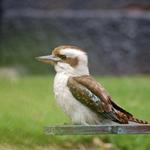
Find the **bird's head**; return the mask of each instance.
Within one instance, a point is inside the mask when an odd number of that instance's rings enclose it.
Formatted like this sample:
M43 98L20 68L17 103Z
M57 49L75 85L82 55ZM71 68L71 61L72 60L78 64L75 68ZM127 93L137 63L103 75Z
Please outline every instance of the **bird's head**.
M38 60L44 63L49 64L53 64L55 67L56 72L62 72L74 75L87 75L89 74L88 65L88 58L86 52L85 52L79 48L75 46L71 46L65 45L66 46L61 46L57 47L53 50L51 55L36 57L37 59Z

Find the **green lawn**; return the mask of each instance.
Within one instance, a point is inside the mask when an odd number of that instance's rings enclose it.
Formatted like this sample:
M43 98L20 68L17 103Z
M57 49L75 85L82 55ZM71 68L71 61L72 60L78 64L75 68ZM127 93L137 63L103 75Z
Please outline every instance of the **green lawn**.
M37 146L46 146L52 144L57 144L62 145L67 142L70 142L75 144L82 143L89 144L95 136L48 136L44 135L43 131L43 127L48 125L55 124L61 124L65 123L70 122L69 120L57 105L54 99L53 90L53 76L26 76L16 79L18 80L12 80L5 78L0 78L0 144L6 144L18 146L23 145L28 147ZM150 77L148 76L138 76L134 77L100 77L96 79L103 84L109 92L115 101L137 117L144 120L150 120ZM113 143L118 149L129 150L148 150L150 146L150 135L101 135L100 137L103 141Z

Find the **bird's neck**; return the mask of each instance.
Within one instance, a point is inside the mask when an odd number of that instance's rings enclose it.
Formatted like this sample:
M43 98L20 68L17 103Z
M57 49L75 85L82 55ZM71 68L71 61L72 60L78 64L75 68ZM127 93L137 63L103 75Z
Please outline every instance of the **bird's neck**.
M73 72L73 75L77 76L88 75L89 75L89 70L87 66L79 66L81 67L77 67Z
M75 67L77 68L72 68L68 66L62 65L61 64L56 66L55 67L56 73L59 74L65 75L68 76L76 76L89 75L89 71L88 66L82 65Z

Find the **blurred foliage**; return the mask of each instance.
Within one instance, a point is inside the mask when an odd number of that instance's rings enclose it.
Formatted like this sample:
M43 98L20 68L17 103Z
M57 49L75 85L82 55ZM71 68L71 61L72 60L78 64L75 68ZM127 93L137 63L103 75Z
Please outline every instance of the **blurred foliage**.
M34 29L29 30L29 29L17 31L13 28L8 31L3 31L2 38L0 45L1 45L0 54L0 65L1 67L5 66L6 67L10 66L16 68L24 70L25 73L31 73L35 74L36 73L40 73L42 74L47 73L51 70L53 70L51 66L50 68L46 65L44 65L36 61L35 57L42 55L46 55L50 53L54 45L53 42L54 44L53 40L55 39L52 32L48 34L47 35L47 40L45 40L41 41L40 35L38 35L37 31L35 34ZM36 34L37 32L37 36Z

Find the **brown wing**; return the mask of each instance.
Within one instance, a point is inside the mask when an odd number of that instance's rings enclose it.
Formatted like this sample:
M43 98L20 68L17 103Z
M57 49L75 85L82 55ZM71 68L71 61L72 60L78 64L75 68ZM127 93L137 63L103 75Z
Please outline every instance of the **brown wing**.
M111 98L104 88L99 84L91 77L87 75L83 75L85 76L71 77L69 79L67 85L69 88L74 97L82 103L98 114L103 115L104 117L120 123L128 123L128 119L129 121L131 117L132 119L132 114L129 113L116 104L111 100Z

